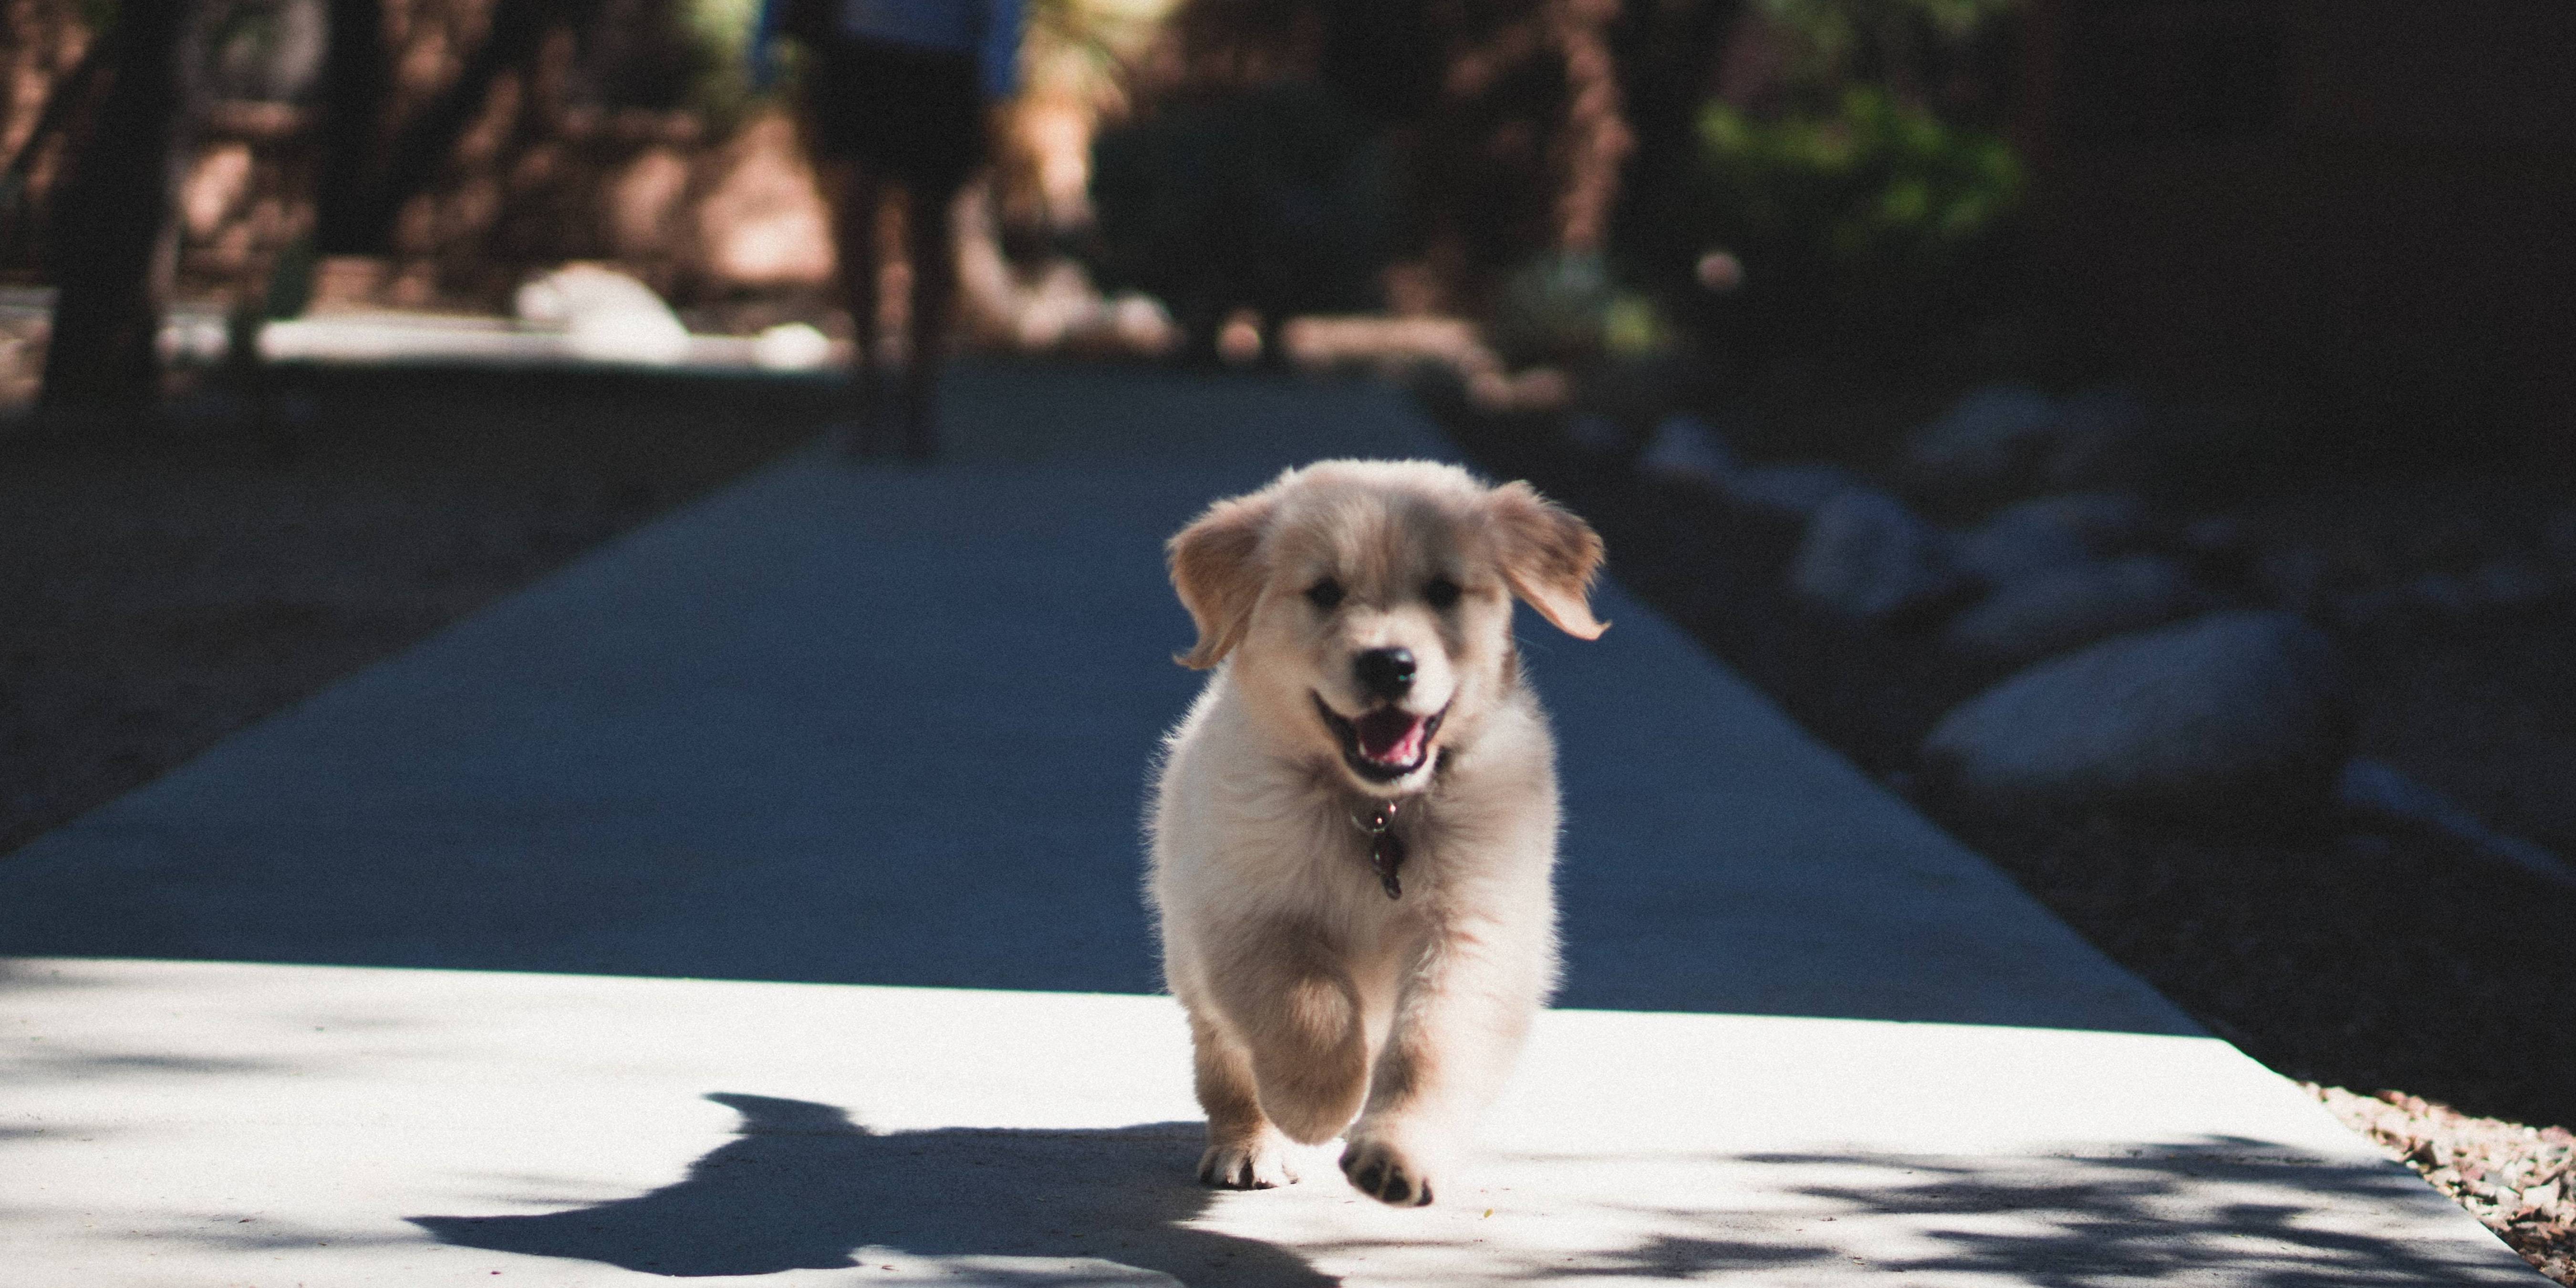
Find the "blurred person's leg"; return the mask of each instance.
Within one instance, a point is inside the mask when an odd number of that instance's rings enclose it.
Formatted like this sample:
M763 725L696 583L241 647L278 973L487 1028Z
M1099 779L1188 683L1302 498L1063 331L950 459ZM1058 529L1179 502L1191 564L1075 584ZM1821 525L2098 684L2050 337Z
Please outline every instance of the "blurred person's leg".
M904 224L912 288L906 320L907 340L902 404L904 453L909 458L926 461L937 453L936 398L937 385L954 322L958 277L952 215L963 180L944 177L912 182Z
M843 452L861 456L879 450L888 436L880 328L880 283L883 264L879 234L886 186L876 169L847 158L832 158L819 165L834 219L837 256L854 334L846 417L839 430Z
M825 44L805 84L807 116L833 202L844 282L858 342L852 370L853 422L845 443L854 454L894 449L922 460L937 452L935 393L958 290L950 210L966 178L980 166L988 146L974 60L962 54L865 38ZM889 372L880 320L884 276L897 254L906 270L903 372ZM885 229L886 200L899 187L905 194L900 242Z

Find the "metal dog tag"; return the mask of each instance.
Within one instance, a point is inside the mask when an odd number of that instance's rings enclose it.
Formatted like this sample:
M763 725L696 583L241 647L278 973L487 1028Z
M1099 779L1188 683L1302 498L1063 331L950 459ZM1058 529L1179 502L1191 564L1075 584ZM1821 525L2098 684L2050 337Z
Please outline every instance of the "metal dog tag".
M1354 816L1353 822L1370 838L1369 860L1389 899L1400 899L1402 892L1399 870L1406 856L1404 841L1390 830L1401 803L1392 801L1379 801L1374 804L1366 817Z

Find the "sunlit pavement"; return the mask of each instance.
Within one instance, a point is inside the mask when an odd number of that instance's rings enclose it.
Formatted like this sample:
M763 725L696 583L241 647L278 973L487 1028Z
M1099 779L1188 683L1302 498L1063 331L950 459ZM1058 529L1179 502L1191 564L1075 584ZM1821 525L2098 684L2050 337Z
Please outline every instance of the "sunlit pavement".
M2282 1081L2207 1035L1614 588L1596 645L1523 625L1533 674L1557 717L1567 789L1568 1010L1549 1015L1473 1161L1421 1212L1359 1200L1320 1152L1289 1190L1212 1196L1189 1183L1197 1137L1178 1013L1160 997L1135 885L1144 763L1196 683L1167 660L1190 632L1162 577L1159 540L1209 499L1314 455L1446 453L1397 395L1371 386L980 365L952 381L950 456L926 470L800 455L652 526L0 862L0 1079L0 1281L21 1284L609 1283L653 1275L757 1277L762 1283L1458 1283L1709 1278L1786 1285L1904 1272L1924 1283L2542 1283L2498 1241Z

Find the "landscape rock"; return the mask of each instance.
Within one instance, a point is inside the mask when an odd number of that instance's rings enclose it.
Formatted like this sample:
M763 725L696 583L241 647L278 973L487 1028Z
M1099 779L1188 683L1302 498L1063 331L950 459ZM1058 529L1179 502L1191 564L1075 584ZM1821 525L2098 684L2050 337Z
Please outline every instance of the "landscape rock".
M2519 607L2549 597L2561 588L2551 566L2530 555L2507 555L2486 561L2463 573L2432 572L2397 585L2376 587L2345 597L2340 607L2347 620L2370 621L2399 609L2411 609L2437 619L2461 619L2490 609Z
M2274 546L2264 551L2255 559L2251 570L2257 584L2280 605L2301 611L2320 602L2328 588L2329 561L2323 552L2308 545Z
M1935 794L1981 812L2018 817L2104 812L2132 815L2198 830L2261 833L2293 829L2313 819L2329 800L2352 738L2350 682L2330 640L2298 617L2278 611L2223 611L2158 630L2111 639L2031 667L1954 708L1934 728L1921 750L1925 781Z
M1942 644L1957 651L1995 659L2026 661L2052 655L2114 635L2162 625L2205 605L2182 566L2170 559L2151 554L2108 560L2078 562L2040 571L2010 582L1950 621L1942 633Z
M1846 615L1869 622L1883 622L1952 599L1967 581L1951 564L1943 535L1923 522L1895 497L1873 488L1851 486L1828 499L1813 517L1790 567L1790 584L1801 594Z
M1721 484L1737 465L1720 432L1695 416L1675 413L1659 422L1637 462L1637 469L1652 477L1714 485Z
M2035 475L2039 486L2062 490L2138 484L2153 416L2145 399L2128 386L2097 386L2079 391L2059 402L2057 418L2036 445Z
M689 345L689 333L676 315L650 287L633 277L593 265L575 264L538 276L520 287L514 300L516 314L522 322L563 330L575 354L604 361L664 364L684 358Z
M2337 623L2349 628L2371 628L2413 605L2410 588L2404 585L2381 585L2345 595L2330 602L2330 610Z
M2037 490L2063 491L2137 487L2153 472L2159 415L2136 389L2120 385L2095 386L2056 400L2027 385L2001 383L1975 389L1910 437L1904 461L1910 482L1929 491L1971 498L2009 496Z
M1968 393L1942 415L1915 431L1908 442L1906 461L1910 474L1926 486L1942 490L1987 491L2005 488L2028 467L2060 417L2059 404L2043 392L2025 385L2005 383L1985 386Z
M1997 586L2040 571L2080 563L2134 546L2148 529L2146 507L2134 496L2103 493L2079 493L2036 498L2004 508L1958 542L1956 555L1962 568Z
M2460 803L2381 760L2357 757L2344 767L2336 786L2338 803L2350 810L2393 818L2441 832L2488 858L2513 865L2534 876L2562 886L2576 889L2576 864L2536 843L2495 830Z
M1837 494L1866 485L1859 475L1836 464L1802 463L1744 467L1722 477L1721 492L1732 505L1757 513L1801 520L1811 519Z
M2203 516L2190 522L2181 531L2182 542L2191 550L2204 558L2222 559L2242 555L2252 541L2250 526L2243 515L2235 513L2223 513Z
M1595 455L1613 455L1628 445L1627 431L1610 418L1593 412L1572 417L1565 425L1564 432L1568 441L1584 452Z
M2541 532L2542 547L2563 572L2572 577L2576 577L2576 504L2557 510L2544 521Z
M2481 597L2490 604L2506 607L2518 606L2549 596L2559 588L2551 568L2536 557L2525 555L2504 555L2483 563L2473 572L2472 581Z
M2465 616L2482 606L2478 588L2465 578L2444 573L2431 573L2418 578L2407 585L2408 596L2413 602L2430 610L2437 615L2447 617Z

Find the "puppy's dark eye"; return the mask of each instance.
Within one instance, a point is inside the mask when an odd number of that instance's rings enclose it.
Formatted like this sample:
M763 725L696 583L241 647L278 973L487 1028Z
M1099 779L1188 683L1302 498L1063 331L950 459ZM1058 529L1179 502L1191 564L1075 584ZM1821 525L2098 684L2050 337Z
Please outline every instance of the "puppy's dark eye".
M1317 582L1306 591L1306 597L1320 610L1328 612L1337 607L1344 597L1344 590L1335 579L1326 578Z
M1423 593L1426 601L1436 610L1445 610L1455 605L1461 596L1461 589L1456 583L1445 577L1436 577L1425 585Z

